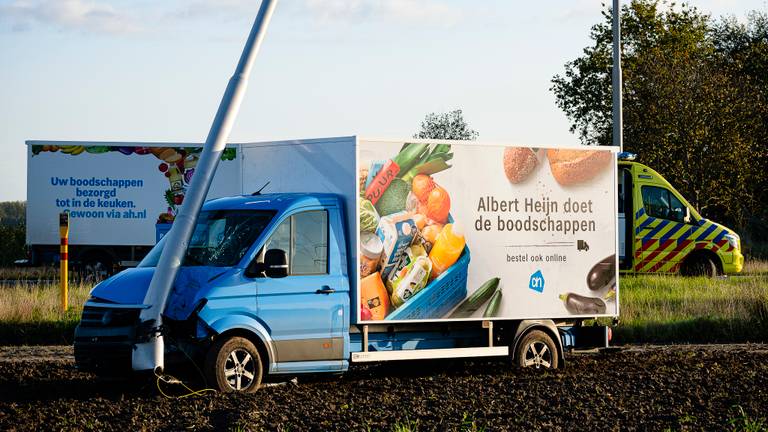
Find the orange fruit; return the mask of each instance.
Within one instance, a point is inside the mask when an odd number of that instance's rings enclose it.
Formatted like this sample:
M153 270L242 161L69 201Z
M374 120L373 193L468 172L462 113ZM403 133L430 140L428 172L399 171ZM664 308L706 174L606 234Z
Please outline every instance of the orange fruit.
M428 194L426 209L426 216L431 219L439 223L444 223L447 221L450 210L450 198L446 190L439 186L435 186L433 190Z
M417 198L421 202L426 202L429 194L436 186L432 178L428 175L423 174L419 174L414 177L412 183L412 191Z

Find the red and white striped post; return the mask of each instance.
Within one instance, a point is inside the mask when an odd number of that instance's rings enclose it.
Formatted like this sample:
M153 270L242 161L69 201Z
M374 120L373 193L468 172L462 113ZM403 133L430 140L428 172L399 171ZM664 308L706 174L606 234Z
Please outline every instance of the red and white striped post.
M59 216L60 248L60 281L61 303L62 312L68 310L68 246L69 224L68 212L62 212Z

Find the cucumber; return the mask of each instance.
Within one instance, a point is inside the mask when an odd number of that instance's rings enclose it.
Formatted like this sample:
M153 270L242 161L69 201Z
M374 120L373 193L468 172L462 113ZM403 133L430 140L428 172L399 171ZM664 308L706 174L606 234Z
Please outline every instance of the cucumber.
M487 281L469 297L462 302L454 311L449 318L468 318L492 297L499 284L500 280L497 276Z
M502 291L497 289L493 294L484 312L483 317L486 318L490 318L495 317L497 313L501 303Z

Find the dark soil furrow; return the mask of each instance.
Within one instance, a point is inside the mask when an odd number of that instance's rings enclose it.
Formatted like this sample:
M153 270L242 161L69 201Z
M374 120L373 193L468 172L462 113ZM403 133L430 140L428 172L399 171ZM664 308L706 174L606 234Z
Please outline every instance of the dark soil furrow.
M159 395L153 379L107 380L77 371L66 349L41 348L37 357L34 349L0 350L0 430L362 430L393 430L394 426L406 424L421 431L438 430L471 430L471 423L484 430L725 430L731 428L731 421L759 420L768 414L768 351L764 345L713 346L633 348L610 354L569 355L566 368L555 372L512 370L502 361L407 362L356 367L343 376L317 376L300 378L297 384L269 385L254 395L207 394L181 399L167 399ZM179 371L196 388L202 388L193 371ZM163 386L165 391L179 396L183 389Z

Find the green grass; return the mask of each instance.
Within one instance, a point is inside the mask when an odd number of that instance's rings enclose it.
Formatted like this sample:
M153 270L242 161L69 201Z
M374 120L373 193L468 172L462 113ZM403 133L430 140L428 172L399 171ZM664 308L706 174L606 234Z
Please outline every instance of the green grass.
M620 279L620 325L614 329L614 343L701 343L724 342L768 342L768 261L748 261L745 269L750 275L714 279L671 276L627 276ZM45 276L55 276L51 269L28 269L25 274L15 270L0 270L0 275L15 272L28 277L23 279L43 282L10 282L0 284L0 344L67 344L72 342L73 332L92 284L80 281L70 282L69 311L60 311L59 287L57 283L45 282Z
M768 260L745 259L744 267L740 275L768 275Z
M0 267L0 280L48 280L57 279L59 276L59 266L44 266L42 267Z
M763 273L749 277L707 278L685 278L677 276L629 276L620 278L620 325L614 329L614 343L662 343L763 342L768 341L768 275Z
M58 283L51 283L33 284L16 282L8 284L0 284L0 344L68 344L72 343L74 329L79 320L83 304L87 298L92 285L81 283L69 283L69 307L67 311L62 311L60 303L60 291Z
M730 430L736 432L764 432L768 431L768 421L763 417L753 417L747 414L741 406L734 406L737 412L736 416L732 417L729 421L731 428Z

